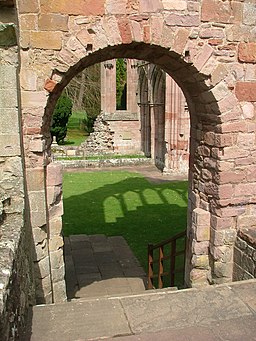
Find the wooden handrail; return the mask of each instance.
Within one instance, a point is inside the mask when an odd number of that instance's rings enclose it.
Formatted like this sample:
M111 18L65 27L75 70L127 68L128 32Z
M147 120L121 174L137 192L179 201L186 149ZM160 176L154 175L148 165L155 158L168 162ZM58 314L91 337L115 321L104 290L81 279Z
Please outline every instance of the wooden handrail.
M156 244L148 244L148 289L152 289L155 287L153 282L154 278L158 278L158 288L163 288L164 284L163 278L169 275L170 279L169 282L170 286L174 286L175 280L175 274L183 272L184 274L185 263L186 241L186 230L168 239ZM182 268L176 269L176 257L184 254L184 260ZM184 238L184 249L177 251L177 240L183 238ZM170 266L169 271L164 271L164 261L170 260ZM164 247L169 244L170 244L171 249L169 254L167 255L164 254ZM154 261L154 250L156 250L159 249L158 254L158 258ZM154 274L153 264L158 264L157 270L157 274Z

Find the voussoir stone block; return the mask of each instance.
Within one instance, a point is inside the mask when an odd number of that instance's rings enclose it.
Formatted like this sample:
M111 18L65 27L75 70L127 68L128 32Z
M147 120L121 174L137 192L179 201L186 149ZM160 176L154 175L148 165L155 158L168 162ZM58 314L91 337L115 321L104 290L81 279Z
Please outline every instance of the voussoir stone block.
M132 34L129 20L125 18L123 19L119 19L118 24L119 29L121 38L122 38L122 42L125 44L128 44L132 42Z
M188 38L190 34L190 32L188 29L184 28L179 28L176 33L174 38L173 47L174 50L179 53L183 53L184 50L187 43Z

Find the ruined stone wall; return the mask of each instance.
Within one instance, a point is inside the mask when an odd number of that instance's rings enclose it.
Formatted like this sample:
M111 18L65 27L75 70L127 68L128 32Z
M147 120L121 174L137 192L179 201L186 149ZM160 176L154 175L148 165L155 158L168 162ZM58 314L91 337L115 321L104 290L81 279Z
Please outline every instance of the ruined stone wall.
M21 82L21 98L24 145L25 150L31 219L34 235L39 232L43 239L42 245L49 247L48 239L49 233L46 175L49 162L51 114L58 97L71 78L87 66L115 58L134 58L156 64L170 75L182 89L186 97L191 118L188 225L188 241L186 275L186 285L198 285L210 283L220 283L232 280L233 270L233 250L237 232L246 220L250 222L255 217L256 197L256 145L255 141L256 65L255 20L255 3L248 1L203 0L199 1L181 0L95 0L91 5L79 0L69 1L17 0L20 32ZM201 225L199 217L207 216L205 227L210 228L209 245L193 261L198 244L208 240L197 240L197 230ZM47 284L51 283L51 256L46 252L36 260ZM45 289L43 293L50 303L50 293Z
M256 230L249 228L244 228L239 231L236 241L234 251L234 265L233 280L236 281L245 280L249 279L256 278Z
M110 154L114 152L114 148L113 133L110 128L108 123L106 122L104 118L104 114L103 113L99 115L98 116L94 123L93 131L84 143L82 143L79 149L80 150L82 151L84 156L89 155L93 155Z
M138 61L135 59L125 59L126 63L126 73L127 79L126 86L126 110L117 110L116 105L116 61L115 59L109 60L101 64L101 108L104 119L107 123L111 132L111 140L113 143L113 149L115 153L124 154L137 154L141 152L140 118L138 114L139 110L137 103L137 99L136 94L138 86L138 73L136 67Z
M123 120L114 120L108 121L109 127L112 132L113 136L113 142L114 152L120 154L141 154L141 147L140 124L139 120L127 120L121 119Z
M189 113L185 105L185 98L180 88L177 84L171 77L158 67L152 64L142 62L140 66L139 88L140 104L141 128L142 150L147 154L150 148L150 154L156 165L160 169L165 173L176 172L181 172L185 174L188 172L189 148L190 124Z
M19 104L18 81L18 75L19 69L16 33L16 17L15 10L11 7L3 7L4 3L0 1L0 122L0 339L3 341L20 339L24 329L29 308L34 302L33 275L32 270L32 240L29 221L27 212L28 208L25 197L26 189L24 185L24 172L22 156L23 157L21 141L21 120Z

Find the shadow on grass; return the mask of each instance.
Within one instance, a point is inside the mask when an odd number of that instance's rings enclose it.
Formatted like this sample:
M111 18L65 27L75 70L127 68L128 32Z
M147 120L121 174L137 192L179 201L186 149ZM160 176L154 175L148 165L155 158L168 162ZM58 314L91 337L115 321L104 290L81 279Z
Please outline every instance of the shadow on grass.
M145 270L147 272L147 245L150 243L157 243L165 239L169 238L186 229L187 205L187 182L166 182L159 184L153 184L149 182L143 177L135 173L129 173L115 180L111 179L113 173L109 172L106 174L100 172L98 173L75 173L65 174L64 187L64 235L85 234L89 235L98 234L103 234L107 236L123 236ZM106 182L113 182L104 184L104 176L106 176Z

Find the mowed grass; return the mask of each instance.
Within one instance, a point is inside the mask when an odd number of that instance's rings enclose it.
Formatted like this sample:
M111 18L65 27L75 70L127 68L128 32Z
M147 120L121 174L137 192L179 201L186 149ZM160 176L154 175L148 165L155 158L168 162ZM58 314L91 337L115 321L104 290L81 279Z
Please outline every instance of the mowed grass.
M81 112L73 112L69 119L69 121L67 127L67 135L64 144L77 146L79 145L87 139L88 135L85 131L83 127L82 121L84 118L84 114Z
M146 271L147 271L147 245L150 243L157 243L172 236L186 229L187 203L187 182L166 182L159 184L152 184L139 173L123 171L115 171L109 172L98 171L86 173L65 173L63 186L64 194L64 235L67 236L73 234L104 234L108 236L123 236ZM185 244L181 245L178 247L183 248ZM181 259L178 263L182 263Z

